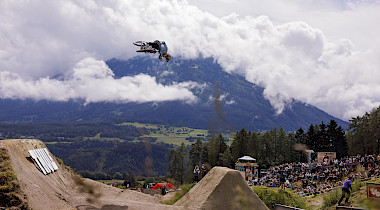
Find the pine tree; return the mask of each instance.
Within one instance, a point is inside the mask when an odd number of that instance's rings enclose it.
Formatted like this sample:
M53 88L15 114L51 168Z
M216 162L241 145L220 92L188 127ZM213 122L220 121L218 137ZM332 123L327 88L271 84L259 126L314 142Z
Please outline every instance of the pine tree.
M208 153L209 155L208 147L208 143L204 144L202 147L202 151L201 160L202 164L209 164L210 160L209 162L209 157Z
M286 134L286 133L283 128L280 128L276 135L277 142L276 149L276 163L277 161L280 165L281 164L285 162L285 157L289 155L290 155L290 153L286 153L287 149L287 147L290 147L290 145L288 145L288 138Z
M176 182L181 182L181 160L180 155L178 149L171 149L168 157L168 161L169 177L173 178Z
M358 116L355 118L351 118L349 128L350 132L348 134L348 142L350 150L350 154L359 154L363 155L368 154L368 146L369 144L367 142L368 136L367 132L369 132L369 113L366 113L363 117Z
M178 173L179 179L180 184L183 184L185 181L185 177L188 166L188 152L186 147L184 143L182 142L181 146L177 148L180 164L179 165L179 169Z
M285 162L290 163L300 161L300 155L302 155L303 154L296 150L295 149L296 143L297 141L294 133L288 133L287 137L287 141L285 144L285 154L287 154L285 157Z
M235 162L234 162L232 154L229 148L227 148L224 153L220 153L220 155L221 165L225 167L234 168Z
M315 130L315 126L311 125L310 126L307 132L306 133L306 145L307 145L309 149L316 151L318 151L316 146L318 137L317 136L317 132Z
M130 174L129 179L130 187L136 187L137 185L137 184L133 170Z
M130 177L128 173L126 172L124 172L123 177L124 177L124 181L123 184L125 187L129 187L130 185L130 180L129 182L130 178Z
M227 143L226 145L225 140L223 136L221 135L223 134L219 134L218 139L217 137L218 142L219 154L220 154L224 153L227 149Z
M192 164L192 166L196 166L196 165L200 166L201 164L203 148L203 144L201 139L199 137L196 142L192 144L191 143L191 148L189 152L189 157Z
M333 146L331 141L330 140L326 129L327 129L326 125L322 122L319 126L319 133L317 134L318 136L318 141L319 139L317 146L318 144L317 149L319 151L332 152L333 150L332 146Z
M251 156L252 157L257 158L259 157L260 149L260 144L258 134L255 132L250 132L248 133L247 150L247 155Z
M263 167L263 168L267 168L275 164L274 161L275 161L274 146L273 141L271 135L269 131L266 131L261 137L263 144L263 155L261 160L260 158L260 165L264 166Z
M296 131L295 138L297 143L300 144L304 144L308 143L306 141L306 137L303 129L301 128L300 128Z
M212 167L214 166L221 165L221 162L219 158L220 154L223 154L227 148L227 146L223 137L220 133L219 136L216 138L211 138L210 142L208 144L208 152L209 162Z
M330 146L331 144L332 151L336 152L337 156L337 158L341 158L348 155L348 148L347 141L345 135L345 133L341 127L341 126L338 127L337 121L331 120L327 127L327 135L329 140Z
M248 147L247 141L248 143L248 135L247 131L243 128L241 131L237 132L234 138L230 148L231 148L231 150L234 160L236 160L239 158L248 154L247 145Z

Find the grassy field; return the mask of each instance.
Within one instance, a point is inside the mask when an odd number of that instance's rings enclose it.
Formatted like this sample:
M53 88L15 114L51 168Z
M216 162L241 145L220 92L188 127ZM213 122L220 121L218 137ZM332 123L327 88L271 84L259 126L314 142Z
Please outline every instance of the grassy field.
M70 143L74 143L72 142L44 142L44 144L54 144L61 143L65 143L69 144Z
M125 181L123 180L95 180L104 184L117 183L122 183Z
M191 144L197 140L197 138L201 138L204 141L208 139L208 130L196 129L185 127L176 127L156 124L142 123L136 123L138 122L132 123L127 122L125 123L119 124L120 126L127 125L132 125L138 128L144 128L147 132L147 134L143 134L141 138L134 140L139 141L151 138L155 138L158 139L154 142L158 143L161 142L170 144L179 145L184 142L186 145Z

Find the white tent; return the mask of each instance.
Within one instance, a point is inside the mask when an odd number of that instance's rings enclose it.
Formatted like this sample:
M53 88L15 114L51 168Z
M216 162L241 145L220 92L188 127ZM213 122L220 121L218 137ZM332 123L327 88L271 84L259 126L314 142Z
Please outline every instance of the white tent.
M239 160L251 161L255 161L257 160L249 156L244 156L238 159Z

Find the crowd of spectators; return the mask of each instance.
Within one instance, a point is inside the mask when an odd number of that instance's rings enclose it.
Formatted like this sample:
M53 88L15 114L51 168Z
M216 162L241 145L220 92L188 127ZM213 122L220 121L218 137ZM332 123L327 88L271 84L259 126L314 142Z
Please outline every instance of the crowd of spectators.
M380 176L380 155L368 155L362 156L358 155L356 156L345 157L340 159L335 159L324 158L322 162L302 163L301 162L295 163L289 163L269 168L265 176L262 177L253 181L253 185L258 185L272 187L284 187L289 188L301 196L307 196L315 194L319 194L324 192L329 191L335 187L342 185L342 180L349 175L352 176L353 180L358 179L370 178L372 176ZM361 167L364 169L359 172L356 168Z

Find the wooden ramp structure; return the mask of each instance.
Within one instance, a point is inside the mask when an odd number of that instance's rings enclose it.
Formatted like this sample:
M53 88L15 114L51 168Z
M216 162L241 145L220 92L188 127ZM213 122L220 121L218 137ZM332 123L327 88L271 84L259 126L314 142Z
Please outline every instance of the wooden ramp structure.
M58 170L58 166L57 165L52 158L46 148L41 148L43 149L39 149L29 150L28 152L36 163L44 175L46 175L55 171Z

